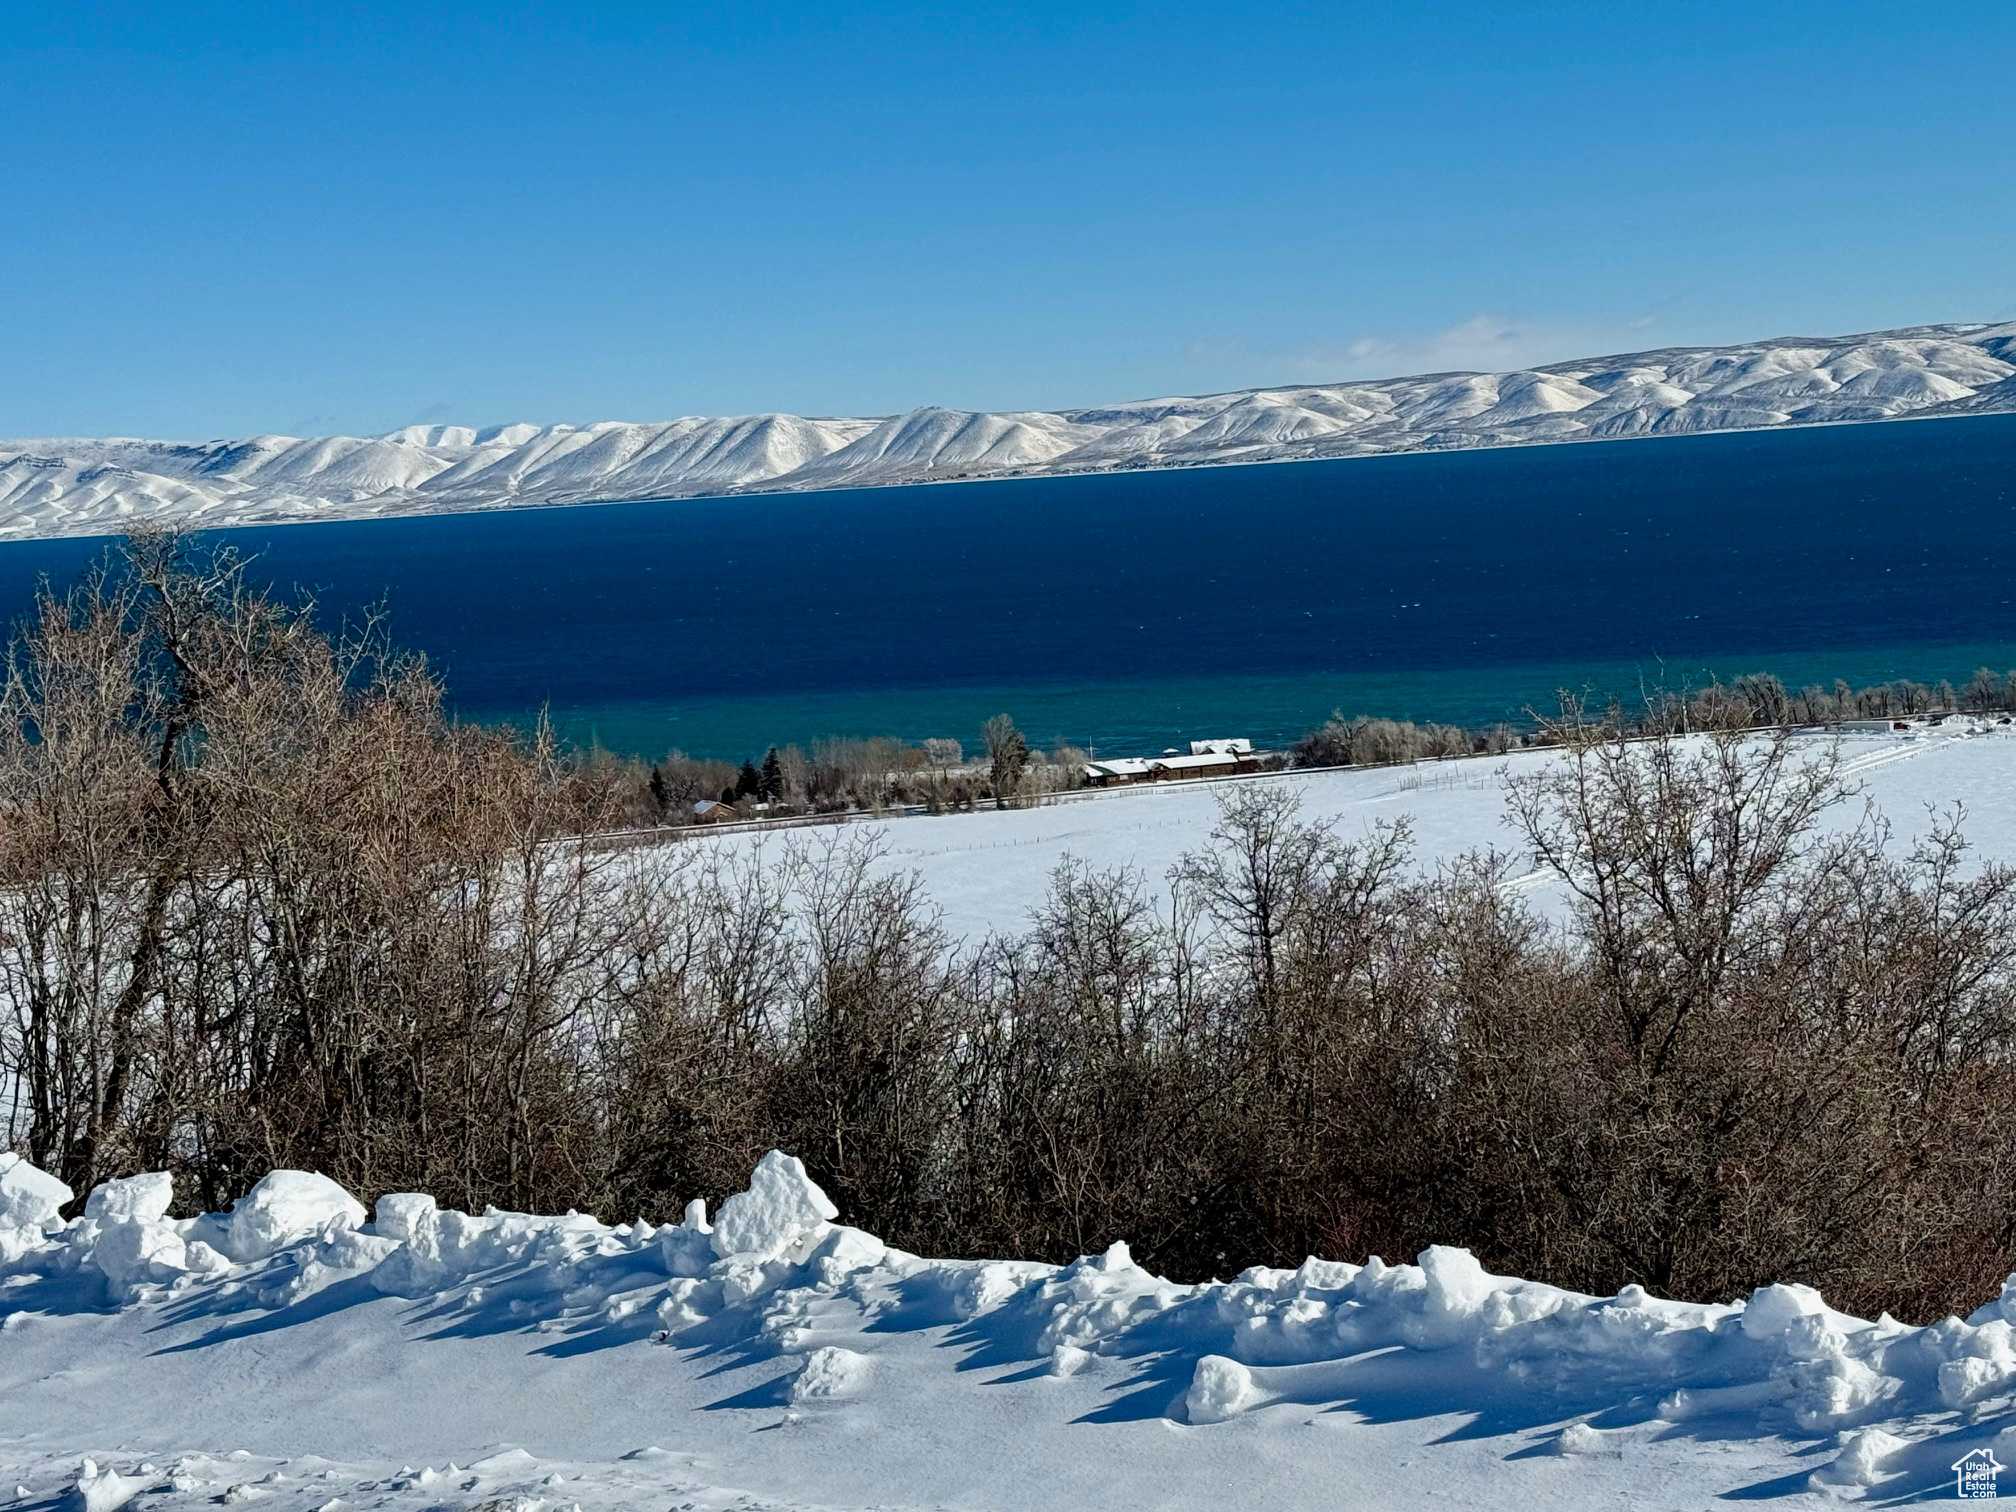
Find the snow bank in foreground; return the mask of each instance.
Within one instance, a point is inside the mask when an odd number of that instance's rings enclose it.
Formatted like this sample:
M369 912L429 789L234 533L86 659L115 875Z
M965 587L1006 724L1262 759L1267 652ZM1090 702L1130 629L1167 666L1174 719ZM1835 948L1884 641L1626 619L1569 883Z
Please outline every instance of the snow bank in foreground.
M31 1165L12 1152L0 1152L0 1244L13 1243L26 1247L44 1232L60 1229L60 1208L71 1200L74 1194L64 1183Z
M1557 1456L1603 1456L1650 1432L1714 1426L1713 1440L1785 1438L1822 1451L1795 1459L1800 1483L1837 1495L1896 1493L1906 1466L1977 1443L2008 1453L2016 1429L1993 1433L2016 1388L2016 1278L1974 1315L1920 1328L1843 1316L1803 1285L1770 1285L1727 1305L1676 1304L1630 1286L1606 1298L1488 1273L1467 1250L1434 1246L1413 1265L1308 1260L1296 1269L1253 1268L1230 1282L1180 1286L1145 1272L1122 1245L1066 1265L920 1259L845 1224L797 1159L772 1152L712 1225L697 1201L676 1225L605 1225L589 1217L447 1212L421 1193L383 1197L373 1219L338 1185L310 1172L273 1172L227 1214L168 1219L169 1179L149 1173L99 1187L75 1222L56 1215L68 1189L19 1159L0 1160L0 1330L43 1283L97 1279L117 1308L187 1309L211 1290L240 1304L285 1310L341 1283L448 1313L494 1310L530 1330L585 1316L632 1329L631 1342L717 1352L740 1344L789 1357L774 1404L817 1414L878 1394L892 1378L876 1344L907 1332L962 1331L1029 1381L1075 1376L1102 1361L1154 1361L1146 1379L1167 1388L1153 1409L1196 1432L1284 1407L1357 1400L1368 1368L1461 1405L1515 1399L1552 1430L1547 1444ZM84 1512L103 1512L132 1491L94 1466L78 1478L71 1501ZM858 1349L829 1343L842 1316Z

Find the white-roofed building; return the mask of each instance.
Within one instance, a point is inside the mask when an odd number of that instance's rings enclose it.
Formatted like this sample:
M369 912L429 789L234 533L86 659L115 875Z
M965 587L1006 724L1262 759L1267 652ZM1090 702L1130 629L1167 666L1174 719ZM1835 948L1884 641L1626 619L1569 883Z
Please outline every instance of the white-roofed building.
M1239 772L1257 770L1248 742L1245 750L1195 751L1191 755L1171 754L1147 758L1122 758L1088 762L1083 769L1086 785L1106 787L1234 774Z

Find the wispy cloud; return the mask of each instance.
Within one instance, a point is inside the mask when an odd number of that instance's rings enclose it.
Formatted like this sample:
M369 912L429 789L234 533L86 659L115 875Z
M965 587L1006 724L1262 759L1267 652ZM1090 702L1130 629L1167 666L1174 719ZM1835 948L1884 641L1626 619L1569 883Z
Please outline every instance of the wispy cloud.
M454 421L457 417L452 407L444 402L434 402L406 411L384 410L374 414L356 411L340 411L312 414L297 419L279 433L299 437L315 437L336 435L357 436L372 436L413 425L428 425Z
M1302 355L1304 363L1343 363L1349 376L1455 369L1498 371L1579 355L1586 333L1481 313L1449 327L1427 333L1367 334L1331 350L1313 350Z
M1501 372L1648 344L1654 319L1648 316L1610 326L1571 326L1519 320L1484 312L1447 327L1430 332L1368 333L1346 340L1275 349L1241 342L1199 343L1193 355L1240 364L1251 375L1268 374L1264 379L1309 381L1382 378L1448 371Z

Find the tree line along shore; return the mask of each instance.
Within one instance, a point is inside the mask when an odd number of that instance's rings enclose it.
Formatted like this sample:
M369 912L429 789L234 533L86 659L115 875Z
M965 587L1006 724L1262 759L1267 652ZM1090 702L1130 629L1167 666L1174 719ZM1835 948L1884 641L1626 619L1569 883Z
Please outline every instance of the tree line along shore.
M1072 745L1035 750L1006 712L987 720L971 753L959 739L842 738L776 746L740 762L694 757L675 751L652 762L595 754L621 774L626 825L651 828L859 813L947 813L1036 804L1088 786L1089 753ZM1593 710L1564 692L1576 719L1595 719L1628 736L1784 727L1833 729L1859 721L1916 719L1951 714L2016 714L2016 672L1981 667L1963 684L1898 679L1854 688L1844 680L1792 688L1770 673L1750 674L1692 689L1649 688L1631 709L1614 702ZM1405 764L1501 753L1556 742L1558 712L1480 727L1344 714L1340 710L1281 750L1257 752L1248 769L1262 771Z

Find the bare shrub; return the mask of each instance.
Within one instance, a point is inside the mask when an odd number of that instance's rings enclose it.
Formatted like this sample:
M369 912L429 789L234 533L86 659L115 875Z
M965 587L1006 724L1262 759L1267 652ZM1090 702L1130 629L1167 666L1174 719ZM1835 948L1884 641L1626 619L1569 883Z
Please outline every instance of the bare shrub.
M1499 1268L1605 1293L1633 1281L1674 1296L1721 1300L1767 1280L1809 1280L1842 1306L1924 1318L1980 1300L2016 1257L2016 874L1970 856L1954 813L1908 849L1853 805L1835 754L1785 728L1816 708L1866 707L1868 694L1741 684L1742 707L1780 706L1769 732L1700 717L1715 701L1664 704L1681 733L1627 740L1621 718L1569 715L1545 733L1552 752L1507 789L1521 853L1473 856L1423 875L1403 825L1347 835L1304 816L1290 787L1232 785L1207 845L1174 867L1160 903L1140 875L1062 864L1021 929L984 941L948 941L918 883L860 838L621 849L605 832L637 822L640 771L446 717L438 681L370 621L325 636L305 609L254 589L242 562L151 539L65 594L47 590L10 647L0 724L0 1071L6 1139L77 1187L142 1168L174 1170L184 1206L219 1207L270 1166L318 1167L364 1195L424 1187L455 1203L673 1216L688 1197L723 1197L773 1145L799 1153L851 1218L914 1250L1066 1259L1126 1238L1144 1261L1180 1278L1457 1242ZM983 784L897 742L858 741L764 759L772 803L976 805ZM1352 759L1403 759L1460 745L1448 731L1338 720ZM997 802L1042 788L1008 726L992 744ZM668 812L707 768L668 759L656 769ZM1569 907L1543 921L1515 876L1549 875Z

